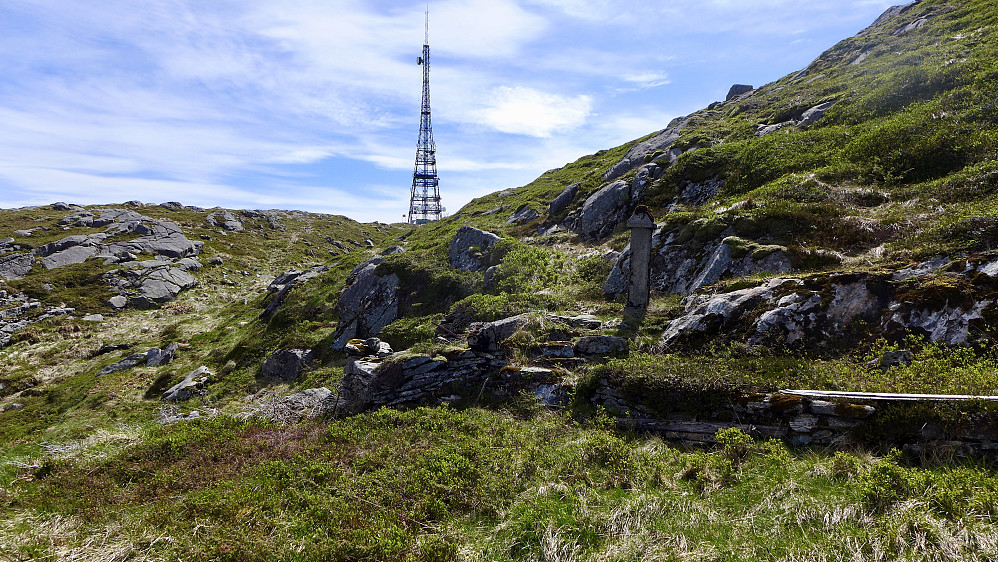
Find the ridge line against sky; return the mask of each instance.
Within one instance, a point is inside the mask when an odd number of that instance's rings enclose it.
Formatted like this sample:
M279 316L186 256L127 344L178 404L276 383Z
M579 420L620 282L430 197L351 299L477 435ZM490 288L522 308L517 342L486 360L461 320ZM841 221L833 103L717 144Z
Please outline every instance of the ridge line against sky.
M6 0L0 12L0 208L55 202L110 203L135 199L155 203L171 200L208 207L300 209L346 215L364 221L397 222L407 210L418 125L421 70L415 63L423 42L423 1L304 0L293 5L257 0L147 0L138 5L124 0ZM663 128L671 118L695 111L724 96L732 82L762 85L802 68L827 48L863 29L894 2L871 0L677 0L666 3L607 0L442 0L430 2L431 93L443 202L451 213L478 195L525 184L550 169Z

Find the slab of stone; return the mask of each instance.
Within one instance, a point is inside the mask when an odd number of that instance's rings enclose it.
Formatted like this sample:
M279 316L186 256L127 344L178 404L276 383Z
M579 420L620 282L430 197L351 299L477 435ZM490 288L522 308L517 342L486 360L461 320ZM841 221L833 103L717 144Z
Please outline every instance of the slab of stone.
M208 382L212 374L206 366L202 366L187 375L181 382L167 390L161 395L161 400L166 401L183 401L190 398Z
M628 340L622 337L601 335L587 336L579 339L575 344L575 353L578 355L611 355L623 353L627 351L629 346Z
M334 336L333 350L342 350L351 339L366 338L375 335L383 328L397 318L399 313L399 279L396 274L380 275L376 273L377 267L384 259L379 257L363 263L353 270L348 278L348 285L337 301L337 309L340 321Z
M493 322L473 324L469 329L468 342L469 346L472 350L486 352L494 352L499 351L501 344L529 321L529 315L522 314Z
M30 273L33 267L35 259L31 254L22 254L18 253L0 257L0 279L9 280L17 280L22 278Z
M541 345L541 352L544 357L555 358L574 358L574 345L570 342L561 341L563 342L550 342Z
M102 376L129 369L146 362L147 358L147 352L143 352L128 356L105 367L100 371L98 372L97 376Z
M164 349L156 348L150 349L147 353L146 366L151 367L156 367L168 364L172 362L179 347L179 346L176 342L168 344Z
M306 369L310 366L314 358L313 351L298 349L289 349L287 350L278 350L272 353L263 363L261 371L264 377L275 378L289 381L294 380Z
M77 245L42 258L42 263L46 269L50 270L72 264L82 263L98 254L98 248L91 246L85 246Z
M174 300L180 292L196 285L196 279L184 270L174 267L161 267L150 271L137 281L139 296L139 304L147 306L151 303L160 304Z
M91 314L83 317L81 320L91 322L103 322L105 317L101 314Z
M478 271L484 269L487 265L482 258L500 239L498 235L466 225L460 228L452 239L449 245L449 261L452 266L462 271Z
M560 213L567 208L569 204L573 201L578 193L581 183L575 183L568 186L553 200L549 203L549 215L555 215Z
M109 305L116 309L121 309L127 306L128 301L127 297L121 295L117 295L112 297L107 301Z
M540 213L530 207L526 203L520 207L507 219L506 224L518 224L528 222L540 216Z

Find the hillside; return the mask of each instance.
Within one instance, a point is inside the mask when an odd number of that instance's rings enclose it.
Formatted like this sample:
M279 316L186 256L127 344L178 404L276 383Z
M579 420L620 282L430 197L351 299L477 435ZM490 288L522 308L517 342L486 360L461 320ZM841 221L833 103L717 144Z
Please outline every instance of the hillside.
M451 217L421 226L358 223L347 218L295 211L202 209L177 203L66 204L0 211L0 560L94 560L690 560L993 559L998 556L997 407L986 399L922 402L819 398L786 390L998 396L998 7L983 0L923 0L889 10L866 30L833 46L806 68L756 88L734 87L726 100L674 120L659 131L546 172L534 182L474 200ZM655 220L650 262L651 302L643 316L623 316L631 261L627 220L638 211Z

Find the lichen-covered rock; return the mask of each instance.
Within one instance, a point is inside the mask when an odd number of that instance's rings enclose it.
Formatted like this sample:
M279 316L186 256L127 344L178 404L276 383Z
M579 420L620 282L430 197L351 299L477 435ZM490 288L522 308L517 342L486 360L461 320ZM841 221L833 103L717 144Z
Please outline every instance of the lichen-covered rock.
M575 183L568 186L553 200L549 203L549 215L556 215L564 211L575 198L579 189L580 183Z
M663 170L660 166L654 163L649 163L640 168L631 183L631 198L634 205L638 204L643 198L645 192L652 182L660 176Z
M339 320L333 349L342 350L350 340L366 338L377 334L385 326L399 317L399 278L396 274L380 275L375 271L384 258L374 258L357 266L348 277L346 288L340 296L337 303Z
M499 351L501 344L529 321L529 315L522 314L493 322L472 324L469 328L468 343L470 348L475 351L490 352Z
M151 367L156 367L169 364L173 361L176 353L179 348L178 344L174 342L169 344L164 348L152 348L147 353L146 366Z
M182 381L164 392L160 399L164 401L182 401L187 400L204 387L212 376L212 374L206 366L202 366L187 375Z
M228 231L239 232L245 230L241 220L235 215L228 211L214 211L206 217L206 221L211 225L216 227L220 227Z
M460 228L452 239L449 245L449 261L452 266L462 271L479 271L488 266L483 258L500 239L498 235L465 225Z
M755 287L693 298L688 302L686 314L670 322L663 336L663 344L701 341L707 338L740 339L751 345L763 345L822 348L850 342L875 334L895 338L911 332L922 333L932 341L957 344L969 342L976 322L982 321L985 310L994 303L991 299L975 300L970 294L956 302L948 300L918 300L909 280L904 282L904 292L886 275L862 274L824 274L802 279L774 279Z
M968 307L946 305L939 308L927 306L923 303L912 303L908 302L892 303L888 312L885 328L889 331L915 331L923 333L932 341L950 344L965 344L970 340L971 326L974 321L981 320L983 310L992 304L994 300L985 300L974 303Z
M272 397L267 397L259 401L259 405L253 410L253 415L278 423L285 424L295 423L305 420L324 417L332 413L335 406L335 396L331 390L325 387L318 387L304 390L284 396Z
M269 378L275 378L289 381L297 379L300 374L311 365L314 359L314 352L300 349L289 349L287 350L278 350L270 354L264 362L261 369L262 375Z
M277 293L259 317L265 319L269 319L273 317L284 303L288 293L295 287L309 281L314 278L329 270L331 266L316 266L305 271L290 270L279 275L271 282L267 288L268 292L275 292Z
M686 295L693 293L724 278L748 276L757 273L786 274L794 269L785 247L763 245L731 237L720 237L706 243L680 238L678 231L663 232L659 231L653 240L654 248L650 265L650 285L656 291ZM610 297L625 293L630 272L630 250L626 248L609 274L603 288L604 295Z
M614 355L625 353L629 347L629 343L627 339L623 337L600 335L582 337L575 343L574 348L576 355L591 356L597 356Z
M507 219L506 224L518 224L528 222L540 216L539 212L529 207L529 205L525 204L521 206Z
M653 162L659 162L667 165L674 161L681 152L677 151L670 151L671 146L680 138L681 131L685 128L689 121L689 117L681 117L672 120L667 127L649 139L635 145L613 166L604 174L603 181L613 181L631 170L647 163L649 159Z
M33 267L35 259L33 255L29 254L22 254L18 253L0 257L0 279L11 280L17 280L22 278L30 273Z
M620 222L626 218L631 200L631 185L624 181L616 181L603 187L588 197L584 203L580 214L571 225L572 229L586 237L593 238L601 238L612 232Z

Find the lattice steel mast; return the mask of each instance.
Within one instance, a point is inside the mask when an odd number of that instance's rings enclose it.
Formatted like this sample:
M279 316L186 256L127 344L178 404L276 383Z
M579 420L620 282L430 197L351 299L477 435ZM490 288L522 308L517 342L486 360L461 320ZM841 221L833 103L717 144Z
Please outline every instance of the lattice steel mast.
M419 224L440 219L445 209L441 206L435 155L435 145L432 134L429 83L430 61L430 50L428 42L428 7L426 13L425 35L422 56L417 59L417 63L423 65L423 84L419 134L412 185L408 222L414 224Z

